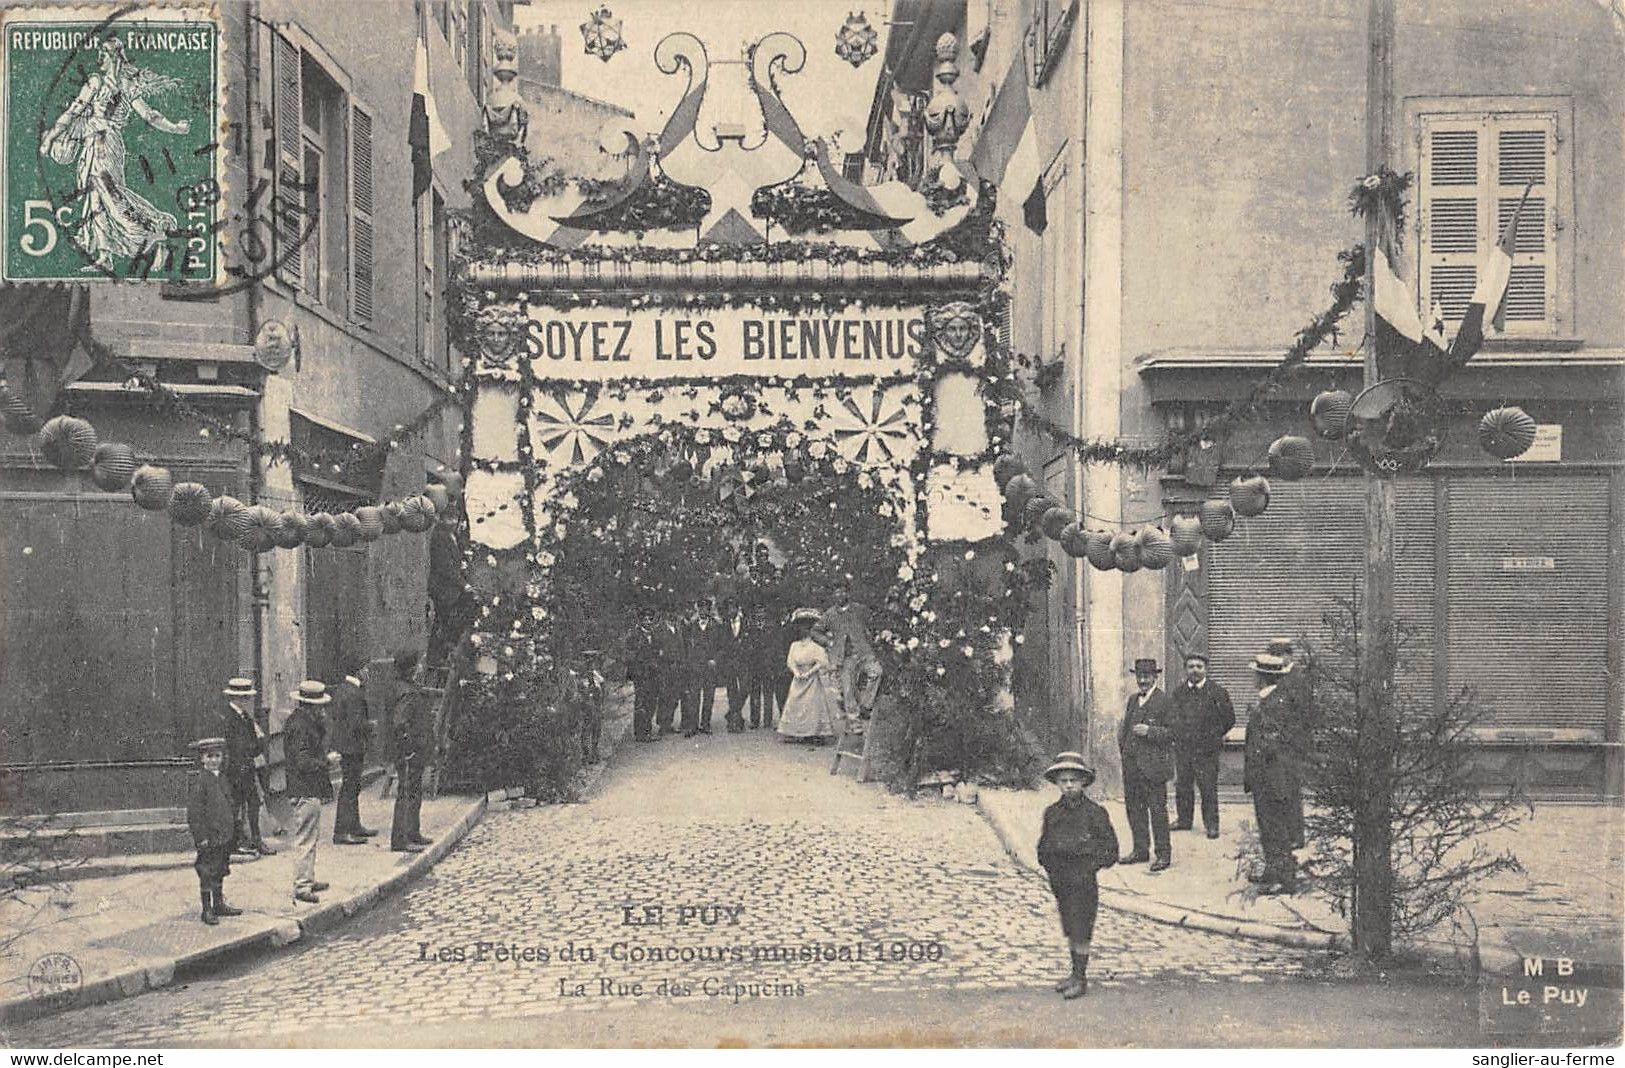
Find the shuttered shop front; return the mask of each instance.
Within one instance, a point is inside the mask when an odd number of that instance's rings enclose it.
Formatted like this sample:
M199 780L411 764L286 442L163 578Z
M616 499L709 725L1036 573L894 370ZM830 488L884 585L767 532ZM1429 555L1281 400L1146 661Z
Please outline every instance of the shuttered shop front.
M1272 485L1272 503L1262 516L1239 520L1234 534L1205 551L1208 648L1211 672L1234 696L1239 722L1244 723L1256 689L1249 664L1270 638L1306 639L1321 649L1331 646L1327 616L1338 612L1338 601L1353 602L1362 594L1364 572L1364 480L1356 478L1333 477ZM1431 697L1434 676L1435 546L1436 537L1435 492L1432 479L1401 479L1396 488L1395 607L1407 650L1401 685L1419 697Z
M1455 478L1449 483L1447 537L1449 592L1448 679L1453 690L1468 685L1488 708L1490 724L1510 733L1571 740L1603 740L1608 706L1608 480L1606 475L1535 473L1517 469L1497 476Z

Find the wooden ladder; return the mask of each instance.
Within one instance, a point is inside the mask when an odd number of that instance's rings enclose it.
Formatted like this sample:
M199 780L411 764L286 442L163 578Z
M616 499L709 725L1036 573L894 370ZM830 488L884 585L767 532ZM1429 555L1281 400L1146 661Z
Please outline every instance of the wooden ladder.
M841 732L836 741L834 756L830 770L831 775L838 774L842 757L856 758L859 762L857 777L858 782L869 782L869 748L873 719L865 720L855 715L842 715Z

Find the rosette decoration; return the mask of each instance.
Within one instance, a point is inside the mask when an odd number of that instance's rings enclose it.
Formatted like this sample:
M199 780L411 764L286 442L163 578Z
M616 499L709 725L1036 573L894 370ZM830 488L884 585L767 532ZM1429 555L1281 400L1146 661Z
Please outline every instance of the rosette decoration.
M240 533L245 519L246 506L236 498L228 495L222 495L211 502L204 524L205 531L219 540L236 540Z
M1321 438L1329 440L1339 439L1344 435L1347 416L1355 398L1346 390L1330 390L1319 393L1311 402L1310 417L1314 430Z
M1140 562L1146 569L1159 570L1165 568L1174 558L1173 547L1168 533L1158 526L1150 526L1142 529L1136 539L1136 545Z
M271 528L272 537L277 547L285 549L293 549L304 543L308 523L305 516L301 513L283 510L275 515Z
M245 508L236 523L238 544L245 550L252 553L262 553L274 547L276 543L275 533L276 513L263 505L253 505Z
M1271 475L1287 481L1293 481L1303 478L1313 471L1316 457L1313 444L1306 438L1287 434L1272 442L1268 451L1269 468Z
M1095 530L1087 533L1085 537L1085 556L1091 565L1098 570L1105 571L1113 570L1116 566L1116 559L1112 546L1112 537L1107 531Z
M193 527L201 525L209 518L212 507L212 496L207 487L197 482L189 481L175 485L169 505L169 510L172 521L184 527Z
M1267 479L1260 475L1255 475L1250 477L1233 479L1229 488L1230 504L1237 515L1245 517L1253 517L1263 514L1267 509L1270 499L1270 489Z
M318 512L309 516L307 520L307 528L305 532L305 543L312 548L323 548L331 544L335 527L335 521L332 515L326 512Z
M416 533L425 532L433 526L437 512L436 504L425 494L406 498L399 503L401 528L409 532Z
M154 465L142 465L133 474L130 488L133 499L138 506L149 511L161 511L168 508L174 488L173 476L167 468Z
M403 526L402 520L403 514L399 502L390 501L379 507L384 534L394 534L400 532Z
M331 539L332 546L338 548L348 548L357 544L362 539L362 524L353 512L343 512L333 517L334 523Z
M383 509L378 506L369 505L357 508L353 514L359 525L357 533L362 540L368 542L375 541L384 534L386 528Z
M1169 538L1174 554L1183 557L1194 555L1199 551L1203 534L1202 521L1195 515L1175 515L1170 522Z
M53 466L67 470L77 470L88 466L94 458L98 442L95 428L85 419L68 415L59 415L46 422L39 432L39 441L42 454Z
M97 446L91 461L91 477L97 487L108 492L122 492L128 490L133 475L138 465L136 455L132 447L126 444L113 442L103 442Z
M1204 536L1215 543L1224 540L1233 532L1235 524L1235 511L1229 501L1217 499L1208 499L1201 504L1198 515L1200 528Z
M1538 429L1534 419L1520 407L1509 406L1492 409L1482 417L1478 428L1479 440L1482 448L1491 455L1503 460L1508 460L1523 454L1533 443Z
M1063 506L1057 505L1046 510L1040 519L1040 527L1045 536L1053 540L1059 540L1062 533L1073 520L1073 514Z
M1116 568L1125 573L1132 573L1141 569L1143 565L1139 552L1136 532L1124 531L1112 536L1110 546Z

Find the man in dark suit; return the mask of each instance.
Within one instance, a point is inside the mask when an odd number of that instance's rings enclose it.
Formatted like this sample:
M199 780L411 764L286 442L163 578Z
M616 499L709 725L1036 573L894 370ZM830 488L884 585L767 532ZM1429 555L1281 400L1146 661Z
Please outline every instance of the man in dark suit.
M220 716L220 735L225 741L223 780L232 802L236 822L230 852L250 855L274 855L276 850L263 843L259 825L261 801L258 777L258 762L264 755L265 737L255 717L254 702L258 692L251 679L244 677L231 678L222 692L229 705Z
M420 819L424 770L434 756L434 734L433 713L429 696L418 683L420 656L417 650L402 650L393 657L396 688L392 707L397 783L391 830L391 849L400 852L419 852L432 841L421 834Z
M730 733L738 733L744 730L744 709L749 691L750 668L747 659L748 644L751 639L750 627L745 611L733 597L721 600L721 621L717 642L719 673L727 694L728 706L726 719L727 729Z
M1119 859L1121 863L1140 863L1151 859L1151 846L1155 846L1155 858L1149 870L1156 873L1172 866L1167 807L1167 783L1175 772L1174 735L1171 726L1173 707L1167 695L1155 686L1160 670L1155 659L1141 658L1133 663L1138 692L1130 696L1118 736L1123 776L1125 804L1133 842L1131 853Z
M654 676L658 680L655 721L656 737L673 733L674 713L682 706L682 720L686 724L690 717L688 709L689 691L686 678L689 640L687 625L679 617L675 610L669 608L654 624L651 642L655 664Z
M650 614L645 613L639 619L626 644L626 673L634 688L633 738L639 742L654 742L658 737L655 726L662 686L660 666L654 640L657 623Z
M1261 885L1265 894L1293 893L1296 887L1296 861L1292 851L1302 820L1302 786L1310 760L1309 740L1297 705L1295 688L1287 682L1288 664L1284 657L1266 652L1254 658L1252 666L1258 685L1258 703L1248 722L1245 745L1244 788L1253 798L1264 862L1262 871L1249 875L1250 880Z
M711 721L720 674L719 666L721 623L717 618L710 597L695 598L693 613L689 625L687 668L689 703L684 709L684 737L711 733Z
M1175 749L1177 762L1175 785L1176 820L1171 830L1188 830L1192 829L1195 794L1200 794L1203 823L1209 840L1219 837L1219 816L1217 792L1219 758L1225 734L1236 724L1233 706L1227 691L1216 682L1207 678L1207 656L1192 652L1184 658L1185 681L1170 694L1174 710Z
M1309 665L1299 658L1293 642L1285 638L1275 638L1268 641L1265 652L1284 659L1286 670L1279 683L1288 691L1285 696L1292 708L1293 720L1300 725L1301 732L1306 739L1313 737L1314 725L1313 689ZM1301 788L1294 796L1290 822L1293 846L1300 848L1305 845L1302 794Z
M779 651L777 622L767 605L759 603L752 608L747 636L742 653L745 664L750 723L751 728L772 727L779 675L786 655Z
M358 654L345 655L342 666L344 677L332 689L333 698L328 719L328 746L340 754L341 783L337 796L332 840L339 845L361 845L378 832L361 825L358 803L364 759L371 729L366 701L360 676L364 661Z

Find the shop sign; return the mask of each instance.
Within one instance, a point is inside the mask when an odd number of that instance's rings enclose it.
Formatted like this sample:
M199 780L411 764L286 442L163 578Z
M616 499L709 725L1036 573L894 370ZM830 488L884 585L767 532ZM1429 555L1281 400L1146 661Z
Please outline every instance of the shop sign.
M1559 462L1562 458L1562 424L1537 424L1534 441L1524 453L1512 458L1507 462Z

